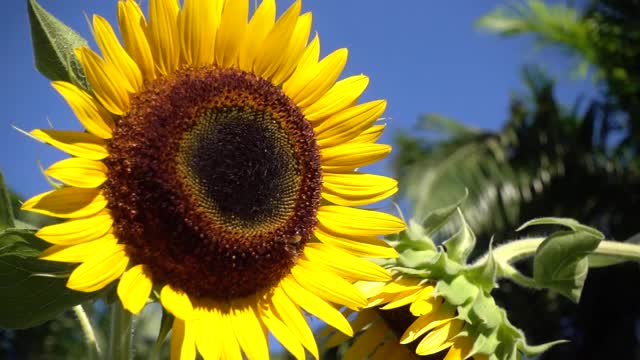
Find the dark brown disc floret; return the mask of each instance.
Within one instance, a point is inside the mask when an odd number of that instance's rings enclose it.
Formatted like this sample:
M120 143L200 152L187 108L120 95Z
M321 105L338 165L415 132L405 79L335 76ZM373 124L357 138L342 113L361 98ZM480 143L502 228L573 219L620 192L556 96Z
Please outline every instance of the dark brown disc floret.
M249 295L275 284L288 274L311 235L316 223L316 212L319 205L322 181L319 153L313 131L300 110L281 90L268 81L238 70L210 68L186 68L169 77L155 80L132 99L130 112L119 121L109 146L110 155L105 161L109 171L105 191L114 220L114 230L134 263L145 264L155 283L168 284L194 297L225 299Z

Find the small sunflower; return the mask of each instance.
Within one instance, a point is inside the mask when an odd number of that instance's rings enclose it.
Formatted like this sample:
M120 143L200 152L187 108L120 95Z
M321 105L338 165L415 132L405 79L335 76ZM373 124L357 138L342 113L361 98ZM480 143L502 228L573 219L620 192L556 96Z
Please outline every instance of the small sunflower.
M100 16L93 17L93 32L102 56L87 48L75 49L91 89L84 89L72 83L55 81L52 85L65 99L87 131L33 130L31 135L73 156L50 166L45 172L67 186L30 198L22 209L67 219L64 223L43 227L36 234L53 245L41 254L41 259L79 264L67 281L68 288L92 293L119 279L117 292L125 309L138 314L155 288L163 306L175 316L171 348L173 358L195 358L198 352L205 358L268 358L267 332L271 332L296 358L305 358L305 349L318 358L318 349L301 308L348 335L353 335L350 325L334 305L357 309L368 305L365 296L353 285L353 281L388 281L388 271L362 258L398 256L379 236L402 231L405 223L390 214L357 208L386 198L398 191L396 180L355 170L385 157L392 148L376 143L385 125L376 124L386 108L383 100L356 104L368 84L368 78L361 74L337 81L347 60L347 49L338 50L321 59L318 35L309 42L312 15L301 11L301 1L294 2L276 21L275 0L264 0L249 17L249 0L185 0L182 8L177 0L150 0L148 19L134 0L118 1L118 21L123 45L108 22Z
M488 356L471 353L475 341L465 331L465 321L458 318L455 306L450 305L442 297L434 296L435 286L430 282L426 282L421 279L404 278L391 282L371 282L357 284L369 298L369 308L359 312L352 322L352 326L355 332L362 331L344 354L344 360L353 360L366 358L377 359L415 359L429 355L446 360L461 360L465 359L486 360ZM342 334L335 333L326 343L329 348L338 345L349 339Z

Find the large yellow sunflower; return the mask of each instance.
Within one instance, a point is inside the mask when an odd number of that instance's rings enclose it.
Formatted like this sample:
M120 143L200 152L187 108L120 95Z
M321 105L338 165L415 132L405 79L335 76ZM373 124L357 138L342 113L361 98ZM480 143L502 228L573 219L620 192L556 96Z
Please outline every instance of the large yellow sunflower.
M358 360L366 358L377 359L416 359L427 356L434 359L453 360L473 359L478 360L487 360L488 356L472 353L475 339L469 336L464 327L465 321L459 318L455 307L449 304L441 297L434 295L435 287L433 283L414 278L402 278L389 282L369 282L356 284L369 299L369 308L358 313L352 321L353 330L359 333L355 341L344 354L344 360ZM326 342L326 347L335 347L348 339L342 334L335 333ZM347 310L345 315L349 315L351 311Z
M185 0L181 9L178 0L150 0L148 20L134 0L120 0L117 6L122 46L110 24L100 16L93 17L93 29L102 57L86 47L75 50L91 87L89 91L67 82L53 82L53 87L65 98L87 132L34 129L31 135L73 156L50 166L45 172L67 186L30 198L22 209L67 219L64 223L42 228L36 235L53 244L40 258L80 264L68 278L68 288L92 293L119 279L117 292L125 309L138 314L155 287L163 306L175 316L171 348L173 358L195 358L197 351L206 358L268 358L267 331L271 332L296 358L305 358L305 349L318 358L317 345L301 311L306 310L347 335L353 335L350 325L334 305L355 309L368 305L364 296L352 283L357 280L386 281L388 272L363 258L397 256L378 236L403 230L403 221L388 214L353 207L377 202L397 192L394 179L356 172L359 168L383 158L392 148L376 143L385 125L376 125L386 106L385 100L355 104L369 82L364 74L337 81L347 60L347 49L340 49L321 59L318 35L309 42L312 15L302 11L298 0L276 20L275 0L264 0L249 18L249 0Z

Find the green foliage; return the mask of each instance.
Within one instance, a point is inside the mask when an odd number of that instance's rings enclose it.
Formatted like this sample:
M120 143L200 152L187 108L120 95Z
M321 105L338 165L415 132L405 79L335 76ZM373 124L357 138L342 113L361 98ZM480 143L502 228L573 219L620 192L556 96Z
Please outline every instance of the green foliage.
M15 226L10 193L4 182L4 177L0 171L0 230L2 230Z
M640 2L624 0L594 0L564 5L555 2L536 0L506 0L502 6L478 21L480 27L505 36L530 35L541 45L558 49L573 59L582 74L592 74L597 97L578 99L572 104L559 104L554 95L554 82L534 66L525 67L523 78L528 90L511 98L509 116L497 131L461 130L466 125L439 115L426 115L419 120L416 132L399 134L396 155L396 172L400 177L402 194L421 217L431 210L453 203L468 188L469 194L463 208L469 225L476 234L479 248L487 248L492 238L496 244L516 236L512 229L529 219L544 216L570 217L603 230L608 238L625 239L637 233L637 210L640 205L640 70ZM544 358L625 358L637 353L637 341L632 334L639 292L616 280L638 275L637 267L620 265L600 274L584 294L580 308L560 297L522 291L507 284L495 293L510 310L510 317L528 331L529 336L539 342L565 335L568 326L583 340L545 354ZM563 268L575 275L588 260L590 266L607 266L620 263L624 258L591 254ZM583 239L558 239L570 245L592 247L599 235L590 236L574 229ZM627 300L600 296L616 284L626 288ZM528 272L530 263L506 269L520 275L523 282L536 282L519 272ZM576 299L581 282L564 284L564 294ZM534 229L545 235L555 228L552 224ZM447 234L453 234L457 228L447 224L444 228ZM545 312L546 322L539 322L539 312ZM483 257L483 264L491 264L491 257ZM561 242L549 241L550 250ZM622 309L612 315L609 309L615 307ZM474 276L485 276L479 267ZM615 330L607 329L607 324L616 324ZM591 341L606 336L608 341ZM485 287L492 287L491 281L485 280Z
M396 248L400 254L395 265L390 265L390 269L401 277L418 278L435 285L433 296L443 297L446 303L456 307L457 318L466 322L461 334L475 339L471 354L483 354L494 360L521 359L523 355L535 357L565 340L554 341L535 346L527 343L524 333L510 322L505 311L496 302L491 293L497 286L496 280L500 277L510 279L528 287L558 291L575 301L579 299L589 267L588 257L598 246L604 236L598 231L571 219L559 218L541 218L525 223L520 229L536 225L566 226L569 230L556 231L544 239L516 241L493 251L490 247L488 254L476 263L468 264L466 258L475 246L475 238L460 209L459 202L451 206L433 210L426 218L437 218L436 226L418 231L414 229L399 238ZM512 262L519 260L524 255L533 257L534 277L525 282L521 281L525 276L515 270L504 272L505 267L510 267ZM432 242L431 238L420 235L425 233L446 238L443 242L447 249L441 246L431 250L435 246L414 246L419 243ZM450 237L444 227L445 223L453 223L459 230ZM412 238L412 234L418 234L418 238ZM459 219L455 223L455 213Z
M561 225L567 227L571 230L556 232L546 238L538 248L534 260L534 278L538 285L547 288L557 291L575 302L579 301L589 268L589 256L598 246L604 238L603 234L596 230L578 223L574 219L551 218L543 218L530 221L523 225L520 230L533 225Z
M0 207L1 223L11 226L0 229L0 284L2 284L2 305L0 309L0 327L9 328L25 328L35 326L54 318L64 311L82 302L96 298L99 293L80 293L66 288L66 277L74 267L67 264L38 260L39 253L49 245L36 237L32 225L13 218L13 205L10 192L1 181L2 177L0 172ZM12 227L21 224L20 228Z
M28 0L28 10L36 67L44 76L53 81L59 80L73 82L87 89L88 85L81 65L76 57L74 53L74 49L79 47L88 46L86 40L73 30L52 15L43 8L34 0Z

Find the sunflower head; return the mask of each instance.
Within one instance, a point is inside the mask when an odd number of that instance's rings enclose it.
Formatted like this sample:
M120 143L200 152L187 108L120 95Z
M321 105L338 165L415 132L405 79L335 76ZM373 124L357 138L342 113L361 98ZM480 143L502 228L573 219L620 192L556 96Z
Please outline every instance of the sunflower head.
M503 360L520 359L522 355L537 356L562 340L535 346L527 344L524 333L509 322L506 311L496 304L491 294L496 285L498 265L491 251L482 261L468 265L467 258L475 244L475 236L457 207L434 210L426 219L423 225L411 221L407 230L400 234L395 244L400 251L400 257L388 267L393 274L393 280L384 282L361 282L357 284L369 300L368 308L351 320L355 331L361 331L344 353L346 358L354 359L369 356L382 359L392 355L409 359L419 357L450 360L480 359ZM455 213L459 215L457 223L461 225L457 232L448 236L443 232L437 233ZM348 338L336 333L327 342L330 347L346 342ZM431 236L444 237L443 246L436 246Z
M367 305L366 299L353 281L389 281L389 272L364 258L394 257L398 254L379 237L402 230L405 223L391 214L360 208L387 198L397 191L396 180L357 171L389 154L390 146L376 143L385 125L378 123L386 107L385 100L357 103L369 80L364 74L339 79L347 59L347 49L340 49L321 59L318 35L309 42L312 14L301 12L301 1L296 1L276 20L275 0L265 0L252 12L247 0L184 0L149 0L148 17L134 0L118 1L118 22L122 43L107 20L97 15L93 17L93 30L101 55L86 47L74 49L89 86L54 80L53 87L65 98L87 131L34 130L31 135L73 156L50 166L45 172L67 186L28 199L22 208L66 219L65 223L42 228L36 235L54 245L42 253L42 259L79 264L68 279L68 288L92 293L118 280L117 292L126 310L138 313L155 287L162 305L175 316L172 346L173 357L238 358L266 358L268 330L297 358L304 358L305 350L318 357L318 349L300 309L315 315L349 336L353 331L336 306L358 309Z

